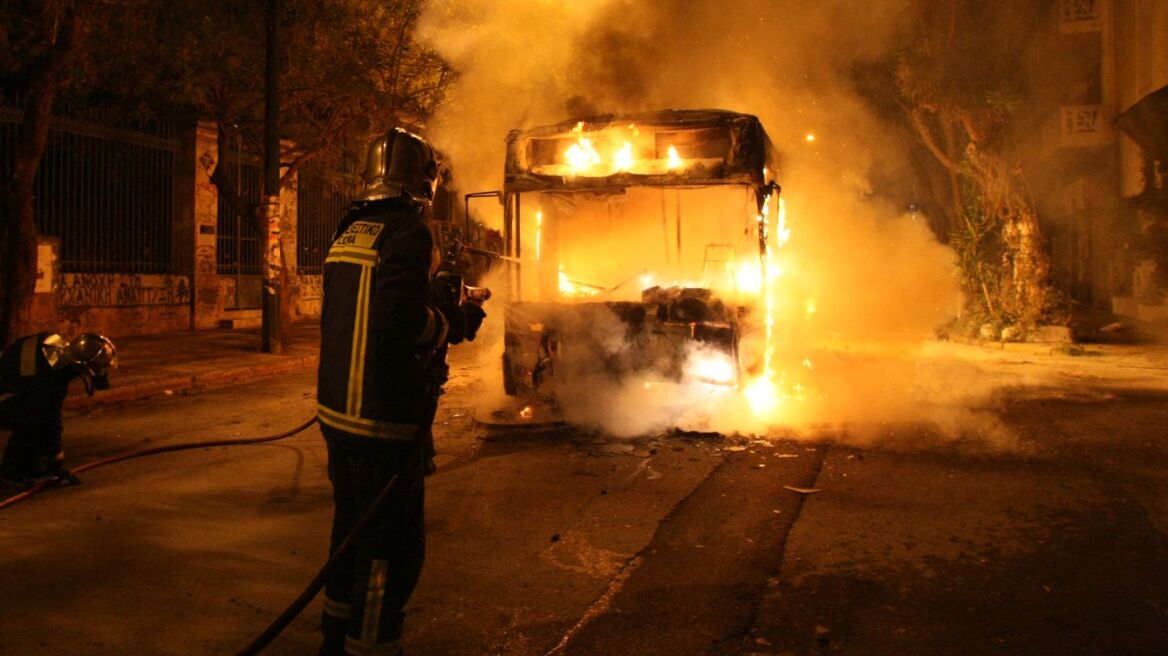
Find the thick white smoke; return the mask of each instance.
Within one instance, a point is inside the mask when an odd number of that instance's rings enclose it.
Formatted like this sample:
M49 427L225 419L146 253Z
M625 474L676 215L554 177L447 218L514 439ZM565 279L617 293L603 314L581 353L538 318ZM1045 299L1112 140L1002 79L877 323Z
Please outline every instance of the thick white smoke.
M933 239L926 221L885 205L868 181L893 176L904 166L900 148L854 90L858 64L890 54L912 16L909 0L799 2L690 0L636 2L629 0L431 0L420 24L421 37L451 62L461 75L428 132L450 159L462 192L501 188L505 135L510 130L592 114L695 108L720 108L759 115L781 158L779 177L793 234L782 255L786 277L776 333L776 368L785 373L786 394L797 379L799 398L785 398L774 416L753 416L741 398L724 399L709 390L663 400L640 379L610 380L585 370L558 391L569 419L625 435L675 427L758 433L767 423L812 424L828 422L933 420L944 426L970 426L968 411L954 407L982 399L987 390L975 384L963 386L948 372L945 384L916 358L919 345L957 312L959 301L953 253ZM895 336L896 348L854 351L857 341ZM759 351L761 334L758 330L744 338L744 351Z

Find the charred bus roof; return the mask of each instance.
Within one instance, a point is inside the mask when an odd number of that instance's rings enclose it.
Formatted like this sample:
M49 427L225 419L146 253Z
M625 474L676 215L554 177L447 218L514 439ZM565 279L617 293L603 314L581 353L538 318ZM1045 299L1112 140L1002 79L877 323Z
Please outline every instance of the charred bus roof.
M539 191L602 190L635 186L676 187L727 185L748 185L760 188L774 179L776 165L773 147L757 116L724 110L667 110L649 113L591 117L523 130L514 130L508 133L504 189L508 192Z

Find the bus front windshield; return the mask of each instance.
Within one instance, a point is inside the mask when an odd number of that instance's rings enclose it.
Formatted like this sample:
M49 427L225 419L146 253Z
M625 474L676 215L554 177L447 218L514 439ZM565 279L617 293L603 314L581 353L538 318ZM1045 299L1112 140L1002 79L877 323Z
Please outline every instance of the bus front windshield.
M662 188L635 187L613 192L579 191L529 192L521 195L519 288L523 300L544 302L641 301L641 291L654 286L707 287L729 297L757 293L761 281L759 253L759 220L755 191L749 186Z

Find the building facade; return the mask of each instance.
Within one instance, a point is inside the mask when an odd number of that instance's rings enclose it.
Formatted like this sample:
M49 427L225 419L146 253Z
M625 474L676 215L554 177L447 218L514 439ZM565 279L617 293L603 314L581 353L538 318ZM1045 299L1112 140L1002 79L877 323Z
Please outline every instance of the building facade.
M219 153L216 125L205 121L180 130L151 134L102 128L61 119L55 122L36 185L38 226L43 236L38 248L38 267L34 314L42 329L69 335L92 330L116 337L194 329L246 327L260 325L261 243L253 221L242 218L220 195L210 176L223 157L234 192L250 203L260 200L261 166L240 151ZM293 289L293 320L308 320L319 316L323 259L330 238L349 201L349 195L321 178L298 176L281 193L281 239ZM0 152L11 151L19 114L10 110L0 115Z
M1168 329L1168 208L1165 203L1164 169L1168 156L1165 140L1168 118L1168 3L1161 0L1053 0L1027 53L1032 102L1017 124L1025 169L1050 242L1054 282L1079 305L1109 310L1119 317L1155 330Z

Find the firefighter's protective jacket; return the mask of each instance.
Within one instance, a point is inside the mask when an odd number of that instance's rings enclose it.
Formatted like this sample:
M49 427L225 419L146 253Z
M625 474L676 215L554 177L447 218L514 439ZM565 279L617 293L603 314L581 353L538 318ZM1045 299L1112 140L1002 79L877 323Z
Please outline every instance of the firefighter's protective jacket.
M78 375L72 367L58 367L66 342L58 335L47 331L20 338L0 353L0 403L14 396L45 395L64 398L68 385Z
M448 323L432 300L430 278L434 257L432 237L415 206L398 199L373 202L355 209L342 221L324 263L320 362L318 372L318 417L323 424L353 436L390 440L413 440L419 433L420 424L428 419L427 404L431 401L429 357L446 339Z

